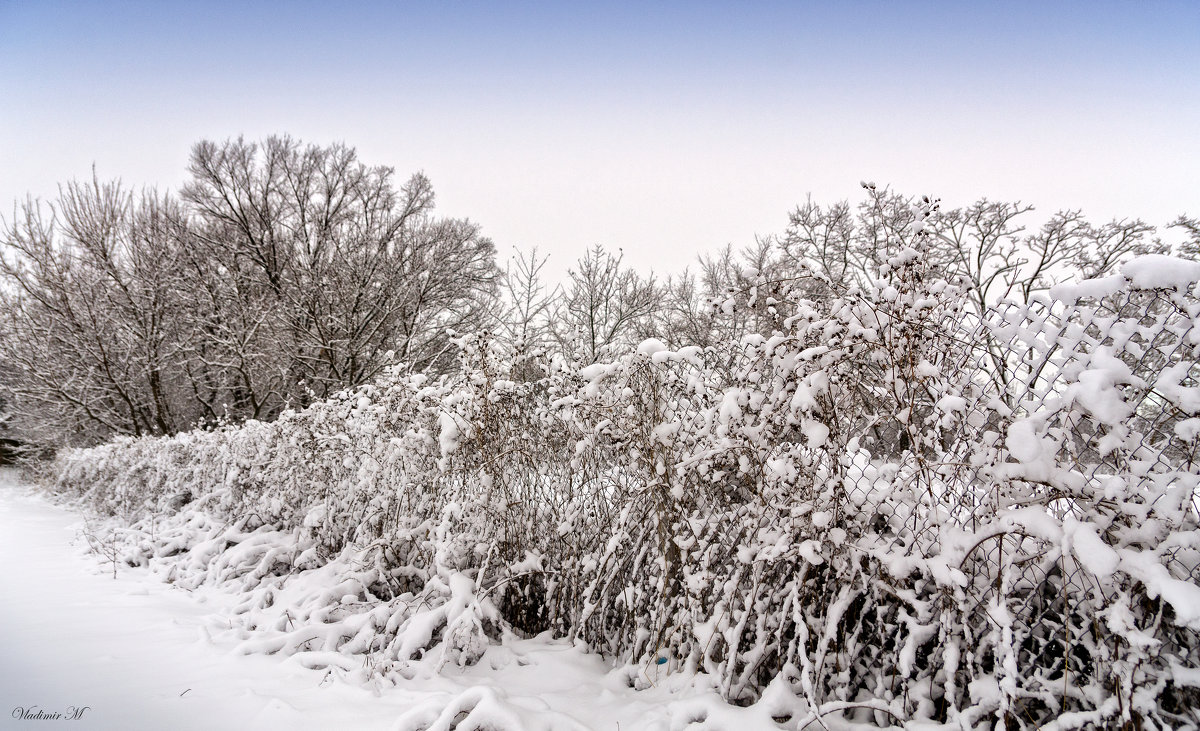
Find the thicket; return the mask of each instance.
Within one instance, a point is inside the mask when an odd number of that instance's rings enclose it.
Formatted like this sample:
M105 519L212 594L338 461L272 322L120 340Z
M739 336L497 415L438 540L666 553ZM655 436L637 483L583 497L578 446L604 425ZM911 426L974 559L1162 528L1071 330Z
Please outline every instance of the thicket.
M345 656L365 656L377 673L402 673L423 655L466 665L510 632L575 637L628 670L631 684L647 683L643 670L704 672L732 703L785 696L795 701L780 723L797 729L831 714L877 726L919 720L982 728L1179 728L1200 723L1200 525L1198 507L1200 263L1156 254L1116 263L1153 245L1138 226L1089 227L1067 213L1026 237L996 203L950 212L872 189L862 208L798 208L786 237L761 245L761 265L712 261L711 276L667 282L681 325L664 338L623 345L636 329L580 327L618 310L590 312L582 289L573 325L520 314L544 312L534 295L503 323L522 340L476 332L457 336L458 368L436 377L404 368L277 418L158 438L121 438L98 448L62 452L50 475L56 489L141 529L125 560L151 565L185 587L206 581L231 583L247 593L239 615L248 651L296 653L313 665L339 666ZM1066 287L1050 281L1074 255L1084 265L1107 251L1118 273ZM290 578L323 571L322 591L289 594ZM509 271L518 291L537 292L536 278ZM692 307L708 289L715 307ZM582 343L583 334L617 333Z

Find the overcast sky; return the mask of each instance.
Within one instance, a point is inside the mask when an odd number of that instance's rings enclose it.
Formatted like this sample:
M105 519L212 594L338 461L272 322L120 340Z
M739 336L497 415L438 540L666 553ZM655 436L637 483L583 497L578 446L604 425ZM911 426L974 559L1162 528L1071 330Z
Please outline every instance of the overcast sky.
M821 202L857 197L861 179L961 204L983 197L1026 200L1044 211L1079 207L1092 218L1141 217L1160 226L1185 211L1200 216L1200 2L616 3L610 4L465 2L414 3L66 2L0 0L0 201L7 219L18 196L54 196L57 183L96 172L135 185L179 186L196 140L287 133L309 142L345 141L368 163L392 165L401 177L422 169L433 180L441 213L475 219L506 255L516 247L539 246L561 271L593 243L624 249L629 262L665 273L729 242L738 247L785 228L788 210L810 193Z

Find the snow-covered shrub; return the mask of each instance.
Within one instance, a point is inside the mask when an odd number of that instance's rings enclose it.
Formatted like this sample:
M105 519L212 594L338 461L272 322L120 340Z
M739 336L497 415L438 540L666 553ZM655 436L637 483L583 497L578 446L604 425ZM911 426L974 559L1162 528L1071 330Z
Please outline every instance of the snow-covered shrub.
M796 726L832 713L869 724L922 719L963 727L1173 727L1200 722L1200 614L1197 440L1200 436L1199 265L1160 257L1139 257L1118 274L979 313L967 306L968 282L943 280L925 255L927 204L888 251L873 281L815 302L791 295L778 331L712 347L671 349L652 339L614 361L587 365L513 358L485 334L460 337L461 371L435 381L400 371L277 420L156 439L128 439L58 457L57 488L141 529L128 554L183 584L223 582L247 593L240 611L246 651L298 653L311 664L340 666L346 654L364 654L385 673L439 648L441 663L475 663L506 632L551 632L580 639L618 664L707 674L733 703L790 693L807 715Z

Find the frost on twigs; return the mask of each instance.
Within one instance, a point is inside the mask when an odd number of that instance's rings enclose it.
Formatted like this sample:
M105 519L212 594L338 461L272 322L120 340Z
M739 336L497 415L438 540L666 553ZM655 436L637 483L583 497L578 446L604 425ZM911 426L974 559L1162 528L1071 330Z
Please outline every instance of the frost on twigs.
M1200 529L1197 517L1200 436L1200 303L1191 284L1153 261L1135 260L1118 280L980 310L971 308L969 283L940 277L928 258L928 229L915 224L883 254L872 282L806 301L802 289L772 291L780 329L710 346L672 350L651 339L622 357L584 367L560 360L515 372L507 351L483 334L460 338L462 369L437 381L398 373L277 420L159 439L124 440L58 457L56 487L133 526L130 555L184 588L212 582L245 593L236 624L245 651L290 653L307 665L341 668L348 656L382 677L411 675L423 657L442 670L485 661L510 634L569 636L631 670L629 684L647 688L677 674L695 674L734 704L769 704L787 729L841 720L880 727L918 720L958 728L1184 727L1200 723ZM482 690L409 714L406 727L556 727L557 719L525 718L498 695Z

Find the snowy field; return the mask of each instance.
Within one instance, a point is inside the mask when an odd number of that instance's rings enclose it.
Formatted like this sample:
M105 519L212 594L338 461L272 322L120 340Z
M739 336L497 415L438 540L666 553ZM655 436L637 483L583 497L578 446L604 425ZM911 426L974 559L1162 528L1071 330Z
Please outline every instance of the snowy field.
M444 668L440 675L422 674L396 687L368 687L273 656L233 654L233 643L214 639L237 598L206 586L189 593L163 583L143 569L120 568L116 580L81 538L82 516L47 502L10 471L0 474L0 545L6 587L0 594L0 617L5 628L0 683L4 711L0 728L42 728L36 715L69 714L71 708L85 708L80 719L68 723L71 729L384 729L449 728L456 717L462 730L496 721L508 728L582 729L777 728L764 704L746 709L731 707L681 678L652 678L655 688L633 692L597 658L557 642L532 640L490 649L481 663L468 669Z

